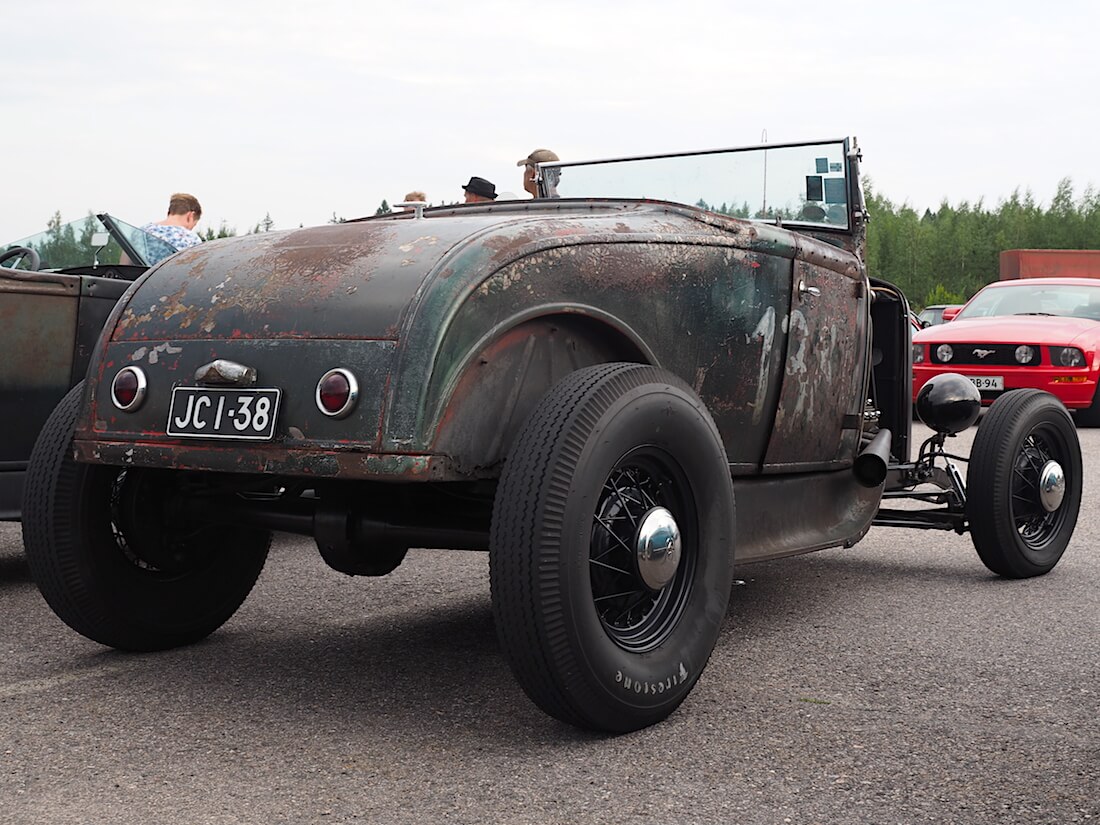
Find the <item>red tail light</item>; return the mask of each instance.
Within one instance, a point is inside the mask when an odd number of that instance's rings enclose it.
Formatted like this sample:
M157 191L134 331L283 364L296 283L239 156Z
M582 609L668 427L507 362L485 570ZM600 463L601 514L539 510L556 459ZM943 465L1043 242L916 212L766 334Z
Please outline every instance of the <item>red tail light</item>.
M355 377L349 370L342 368L337 368L329 371L321 378L317 385L315 398L318 407L325 415L335 418L342 418L349 414L354 407L358 396L358 386Z
M147 382L143 372L139 367L130 366L124 368L117 373L112 382L111 389L112 400L115 406L122 411L129 412L133 411L140 407L144 400L146 394Z

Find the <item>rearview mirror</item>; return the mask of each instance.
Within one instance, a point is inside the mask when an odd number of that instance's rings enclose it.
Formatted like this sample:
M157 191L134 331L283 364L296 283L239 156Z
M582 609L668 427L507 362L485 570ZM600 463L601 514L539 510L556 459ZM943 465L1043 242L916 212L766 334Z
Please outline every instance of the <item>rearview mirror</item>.
M109 232L95 232L91 238L91 246L97 250L106 247L110 242L111 238Z

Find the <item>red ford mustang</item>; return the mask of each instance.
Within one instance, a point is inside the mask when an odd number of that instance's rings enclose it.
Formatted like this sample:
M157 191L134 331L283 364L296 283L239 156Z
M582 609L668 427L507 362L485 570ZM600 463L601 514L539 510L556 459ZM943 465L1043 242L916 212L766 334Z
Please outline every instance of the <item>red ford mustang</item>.
M976 294L952 321L925 329L913 335L913 400L925 382L936 375L947 372L959 372L972 380L980 391L984 406L1006 391L1021 388L1037 388L1054 394L1070 409L1077 410L1077 424L1100 427L1100 398L1096 391L1100 374L1100 280L1077 278L1038 278L991 283Z

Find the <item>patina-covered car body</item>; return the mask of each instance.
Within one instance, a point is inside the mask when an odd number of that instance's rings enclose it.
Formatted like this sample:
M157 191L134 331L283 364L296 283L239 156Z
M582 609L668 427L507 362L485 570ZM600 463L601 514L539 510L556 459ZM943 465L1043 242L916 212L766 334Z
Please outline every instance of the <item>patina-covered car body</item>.
M3 249L5 259L0 266L0 333L5 357L0 362L0 425L5 435L0 441L0 519L16 519L19 515L25 469L36 437L49 414L70 388L83 379L94 345L111 310L133 280L148 269L146 258L161 245L167 253L176 251L154 238L138 239L143 233L105 213L68 224L59 224L42 233L7 244ZM129 263L118 264L123 251L129 253ZM34 269L26 268L34 260Z
M673 205L556 202L429 215L420 220L379 220L263 235L185 250L138 287L122 310L91 376L92 406L74 441L82 459L240 473L282 473L316 480L461 481L496 477L515 432L546 389L580 366L618 360L658 364L689 378L723 432L731 470L737 478L810 471L844 471L855 457L863 411L869 296L858 260L842 249L772 226L745 224ZM254 366L258 385L285 370L278 439L256 443L149 437L164 426L171 389L217 358ZM862 533L877 501L856 485L845 484L835 493L851 501L852 522L837 522L816 481L806 487L806 506L799 509L825 545ZM336 420L320 413L313 389L327 369L354 364L360 399L350 416ZM148 375L150 403L124 414L110 402L110 382L125 365L140 365ZM799 308L791 345L781 326L791 301ZM785 545L781 531L765 528L769 555ZM812 301L796 292L801 280L822 290Z
M733 564L856 543L874 523L974 531L983 562L1005 575L1035 575L1053 568L1072 531L1079 502L1080 451L1064 410L1051 399L1024 398L1026 431L994 424L983 452L1039 466L1028 479L1049 492L1025 513L1005 497L974 508L943 450L944 439L973 422L979 407L970 383L947 376L918 405L937 433L910 459L910 326L908 305L900 290L868 276L862 257L866 221L854 141L840 140L607 161L542 164L539 199L410 211L342 224L210 242L174 255L141 278L113 311L82 386L59 406L36 448L23 531L35 578L58 615L88 637L116 647L151 650L200 639L230 617L259 575L272 529L312 535L328 565L347 574L380 575L399 565L409 547L489 549L493 608L504 653L527 693L553 716L586 727L627 731L662 719L683 700L710 655L728 602ZM937 488L922 499L941 507L914 515L881 507L883 496L908 496L923 483ZM990 463L976 477L1009 471Z

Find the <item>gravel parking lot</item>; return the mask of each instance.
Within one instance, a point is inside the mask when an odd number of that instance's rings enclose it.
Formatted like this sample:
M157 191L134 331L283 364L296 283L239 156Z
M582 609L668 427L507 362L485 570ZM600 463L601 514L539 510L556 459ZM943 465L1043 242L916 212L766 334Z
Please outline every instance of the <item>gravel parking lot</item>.
M667 722L635 734L609 738L577 732L544 716L523 696L499 654L490 612L487 559L484 553L415 551L393 575L378 579L351 579L325 568L310 540L280 537L255 591L233 620L201 645L154 655L126 655L107 650L72 633L48 610L28 576L17 524L0 524L0 652L0 822L15 823L459 822L546 823L1066 823L1100 821L1100 528L1094 467L1100 466L1100 430L1081 430L1086 476L1081 518L1071 548L1052 574L1032 581L1004 582L984 570L965 535L876 528L858 546L740 568L724 632L707 671L687 702Z

